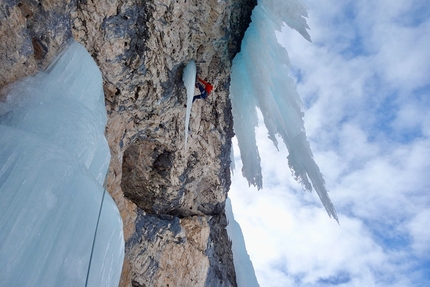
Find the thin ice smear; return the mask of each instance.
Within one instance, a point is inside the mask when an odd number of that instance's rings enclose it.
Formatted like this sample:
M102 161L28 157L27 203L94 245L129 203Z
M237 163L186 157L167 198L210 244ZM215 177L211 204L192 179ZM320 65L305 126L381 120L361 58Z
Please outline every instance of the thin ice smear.
M308 12L299 0L278 1L260 0L253 11L251 23L242 42L241 51L233 61L230 91L234 118L234 127L240 150L243 164L242 173L249 183L256 186L260 189L263 185L258 148L255 138L255 127L258 122L256 108L260 109L264 119L264 123L268 131L268 135L277 148L278 143L275 135L280 135L289 152L288 164L296 180L302 183L304 189L311 191L314 187L329 216L338 221L336 211L328 195L322 175L315 161L306 136L303 119L302 104L293 80L289 76L289 58L286 50L278 43L275 32L280 30L284 24L296 30L306 39L310 41L310 37L307 31L308 27L305 18Z
M185 126L185 151L187 148L187 143L188 135L189 123L192 105L194 94L194 90L196 78L196 65L194 60L191 60L186 66L184 69L182 78L187 91L187 105L186 109Z

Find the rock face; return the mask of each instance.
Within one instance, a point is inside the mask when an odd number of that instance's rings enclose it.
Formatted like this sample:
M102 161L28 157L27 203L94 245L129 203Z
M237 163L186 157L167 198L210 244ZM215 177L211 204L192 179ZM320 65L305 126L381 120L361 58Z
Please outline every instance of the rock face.
M60 52L72 35L71 22L71 12L77 4L72 0L57 1L53 0L43 1L27 1L1 0L0 5L0 89L6 85L27 76L35 74L37 71L45 69L51 62L53 58Z
M119 207L124 223L126 254L120 286L236 286L230 241L225 229L227 223L224 212L225 201L230 183L230 153L232 132L232 119L230 103L228 99L231 61L240 48L240 42L249 23L251 10L256 5L256 0L165 0L151 1L107 0L19 1L5 0L0 5L0 87L45 68L72 37L84 45L96 61L103 73L106 104L109 117L106 133L112 156L106 187ZM184 146L186 92L182 80L182 70L190 59L196 60L198 75L212 83L215 88L207 101L198 100L193 104L187 150Z

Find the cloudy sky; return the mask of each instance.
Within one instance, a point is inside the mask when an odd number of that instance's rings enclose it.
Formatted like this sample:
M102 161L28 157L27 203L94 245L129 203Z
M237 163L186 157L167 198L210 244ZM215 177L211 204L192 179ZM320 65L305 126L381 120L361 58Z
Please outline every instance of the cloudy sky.
M260 286L430 286L430 170L430 47L430 6L426 0L395 0L363 1L305 0L309 14L308 22L313 43L306 42L298 33L287 28L278 34L280 42L287 48L291 60L292 72L305 107L305 127L316 160L324 176L329 193L339 215L340 225L328 217L316 194L304 192L299 184L292 179L286 161L288 152L280 146L279 153L267 138L267 132L262 122L256 130L263 171L264 189L249 188L240 171L241 167L239 151L235 148L236 168L230 195L236 220L240 223Z

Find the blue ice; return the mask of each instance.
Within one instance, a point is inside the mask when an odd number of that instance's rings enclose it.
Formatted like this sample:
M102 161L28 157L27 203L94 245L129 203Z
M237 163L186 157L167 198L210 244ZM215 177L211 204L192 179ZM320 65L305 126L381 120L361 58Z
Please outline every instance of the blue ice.
M260 110L263 116L265 125L268 131L268 136L277 148L278 144L277 137L278 134L289 151L288 165L292 172L295 179L302 183L304 189L309 191L315 189L328 214L335 219L338 220L336 211L328 195L324 180L318 166L315 161L306 136L303 119L302 104L293 80L289 75L289 60L287 51L278 42L274 31L280 31L284 24L298 31L305 39L310 40L310 36L307 32L308 27L305 18L308 13L299 0L276 1L268 0L260 0L252 12L252 21L242 42L241 51L233 60L230 92L234 122L234 128L237 138L243 164L242 173L249 183L260 189L264 186L260 164L260 158L254 130L258 122L256 108Z
M0 281L2 286L118 286L124 257L124 243L121 217L114 202L103 186L110 160L109 148L104 134L107 117L104 102L101 73L91 57L83 46L73 41L46 71L25 79L10 88L5 102L0 102L0 211Z

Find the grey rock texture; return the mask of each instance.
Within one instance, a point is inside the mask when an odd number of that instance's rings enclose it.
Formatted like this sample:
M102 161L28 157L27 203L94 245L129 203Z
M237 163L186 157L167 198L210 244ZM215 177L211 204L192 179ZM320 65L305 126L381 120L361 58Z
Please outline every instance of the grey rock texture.
M250 15L256 0L153 0L149 1L111 0L15 1L7 0L0 3L0 89L11 83L46 67L72 37L84 45L96 61L103 74L106 103L109 118L106 133L112 156L106 186L118 206L123 219L126 244L126 254L120 286L236 286L230 241L225 229L227 223L224 212L225 201L230 184L230 155L232 131L232 119L230 102L228 98L230 78L231 60L239 50L241 40L250 20ZM187 150L184 146L186 92L182 80L182 70L190 59L196 60L198 75L212 83L215 87L207 102L199 100L193 104Z
M56 55L63 49L67 42L72 37L71 18L71 12L76 5L76 1L72 0L56 1L57 0L31 1L3 0L0 3L0 88L23 77L35 74L37 71L45 69L51 62Z

